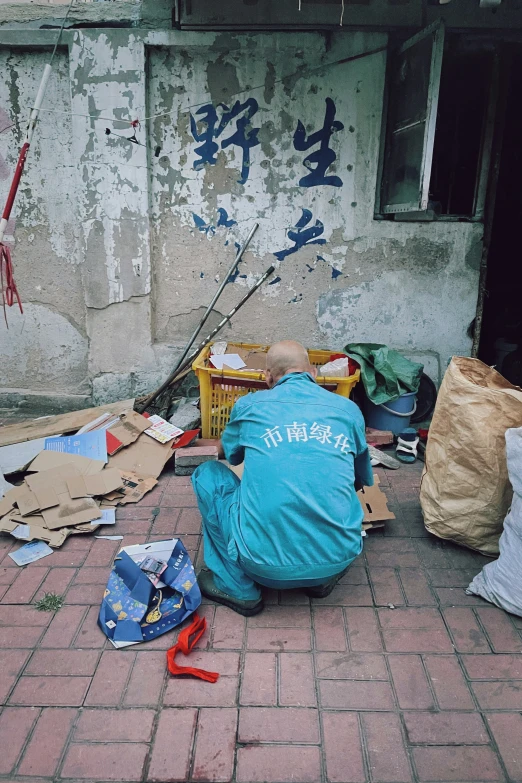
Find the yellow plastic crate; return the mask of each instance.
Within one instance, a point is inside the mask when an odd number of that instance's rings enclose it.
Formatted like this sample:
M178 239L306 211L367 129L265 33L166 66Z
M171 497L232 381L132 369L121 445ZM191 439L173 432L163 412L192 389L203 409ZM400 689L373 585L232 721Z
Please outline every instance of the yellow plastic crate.
M200 389L200 401L203 438L219 438L229 420L232 408L238 399L248 393L267 388L263 372L250 371L218 370L208 364L212 342L202 350L193 363L192 367L199 381ZM353 375L346 377L319 377L316 382L333 392L348 398L353 388L360 379L360 373L358 369ZM318 367L328 362L334 351L307 349L311 364ZM250 351L268 351L270 346L241 343L229 343L227 349L228 353L234 353L238 348Z

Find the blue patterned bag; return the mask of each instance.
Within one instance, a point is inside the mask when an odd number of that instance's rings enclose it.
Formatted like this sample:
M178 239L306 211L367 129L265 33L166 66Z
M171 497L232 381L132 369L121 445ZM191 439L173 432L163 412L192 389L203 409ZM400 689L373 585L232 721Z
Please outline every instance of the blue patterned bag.
M118 647L141 642L155 638L179 625L198 608L201 602L201 595L190 558L180 539L155 543L149 545L128 547L122 550L117 557L110 575L99 614L98 623L104 634ZM170 557L163 555L161 559L167 562L167 569L162 572L160 585L156 588L138 564L149 554L156 555L159 547L171 552Z

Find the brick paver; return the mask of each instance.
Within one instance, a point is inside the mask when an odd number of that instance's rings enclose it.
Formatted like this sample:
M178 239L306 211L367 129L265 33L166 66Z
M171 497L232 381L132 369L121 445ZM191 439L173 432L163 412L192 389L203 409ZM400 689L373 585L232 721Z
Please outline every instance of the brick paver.
M464 592L465 588L488 559L431 536L424 529L417 496L422 463L392 472L378 471L397 519L365 538L365 549L327 600L309 600L302 591L265 591L266 611L249 620L205 601L199 612L208 619L208 631L186 664L221 672L217 683L168 676L164 651L175 642L176 632L130 650L115 651L96 625L99 605L119 543L75 535L46 560L19 570L6 555L14 543L6 537L0 538L0 779L17 783L75 783L80 781L262 783L476 783L488 781L522 781L522 621ZM196 562L201 562L200 516L189 479L173 476L170 468L141 504L117 509L116 533L125 536L123 544L180 535ZM32 604L48 590L65 595L65 605L55 614L36 611Z

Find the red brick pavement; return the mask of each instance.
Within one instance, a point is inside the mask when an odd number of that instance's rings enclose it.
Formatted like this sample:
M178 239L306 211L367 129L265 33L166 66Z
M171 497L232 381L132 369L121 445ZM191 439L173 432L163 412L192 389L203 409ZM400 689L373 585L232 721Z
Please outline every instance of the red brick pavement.
M447 783L522 780L522 621L464 593L464 588L487 559L426 534L417 498L421 462L394 472L380 471L381 483L398 518L366 538L365 550L328 599L310 601L301 591L266 591L266 610L248 621L223 607L201 606L210 626L190 663L222 673L216 684L167 676L165 651L175 640L175 633L130 650L114 651L96 626L98 607L118 543L75 536L49 558L19 570L7 555L13 543L5 536L0 543L0 782L147 781L217 781L243 783ZM196 561L201 562L200 519L189 480L167 473L140 505L118 509L115 530L127 543L180 535ZM65 606L54 615L37 612L31 604L49 590L65 594Z

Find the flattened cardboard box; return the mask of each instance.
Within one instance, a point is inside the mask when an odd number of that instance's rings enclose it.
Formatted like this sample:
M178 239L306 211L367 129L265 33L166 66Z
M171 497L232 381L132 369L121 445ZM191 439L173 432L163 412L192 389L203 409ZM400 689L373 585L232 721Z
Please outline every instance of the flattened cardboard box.
M73 465L77 468L79 475L92 475L100 471L105 467L105 463L99 460L94 460L84 456L52 451L48 450L42 450L30 464L27 470L32 473L45 471L65 465Z
M109 468L94 475L86 476L80 476L67 479L67 485L69 493L72 499L91 496L104 496L122 487L123 483L120 470Z
M71 499L66 482L70 479L79 477L79 469L73 464L67 464L27 476L25 482L35 495L45 489L47 495L51 488L56 495L58 503L51 507L40 509L46 525L51 530L67 526L72 526L89 522L101 517L101 512L97 503L89 497L85 497L78 499Z
M25 525L29 527L29 535L22 538L16 536L17 540L24 541L42 540L54 548L59 548L70 535L84 533L91 533L100 527L94 524L81 525L73 528L65 527L52 531L45 527L45 523L42 515L34 515L23 517L14 512L0 519L0 532L11 534L21 524Z
M162 444L145 434L141 434L136 441L126 448L109 457L109 467L118 469L124 472L132 472L144 477L148 476L156 479L161 473L166 463L174 454L172 443Z
M108 429L109 433L118 440L122 444L115 451L111 450L112 455L121 449L134 443L143 432L151 426L146 417L132 410L128 410L121 414L118 421Z
M374 486L370 487L364 487L356 493L358 497L364 512L363 529L370 529L373 527L382 527L386 520L395 519L395 515L388 509L386 496L379 486L380 481L378 475L374 473Z
M129 471L122 471L121 474L123 482L123 487L116 491L105 496L101 502L101 507L104 507L139 502L146 493L152 489L158 483L156 479L148 476L141 476Z

